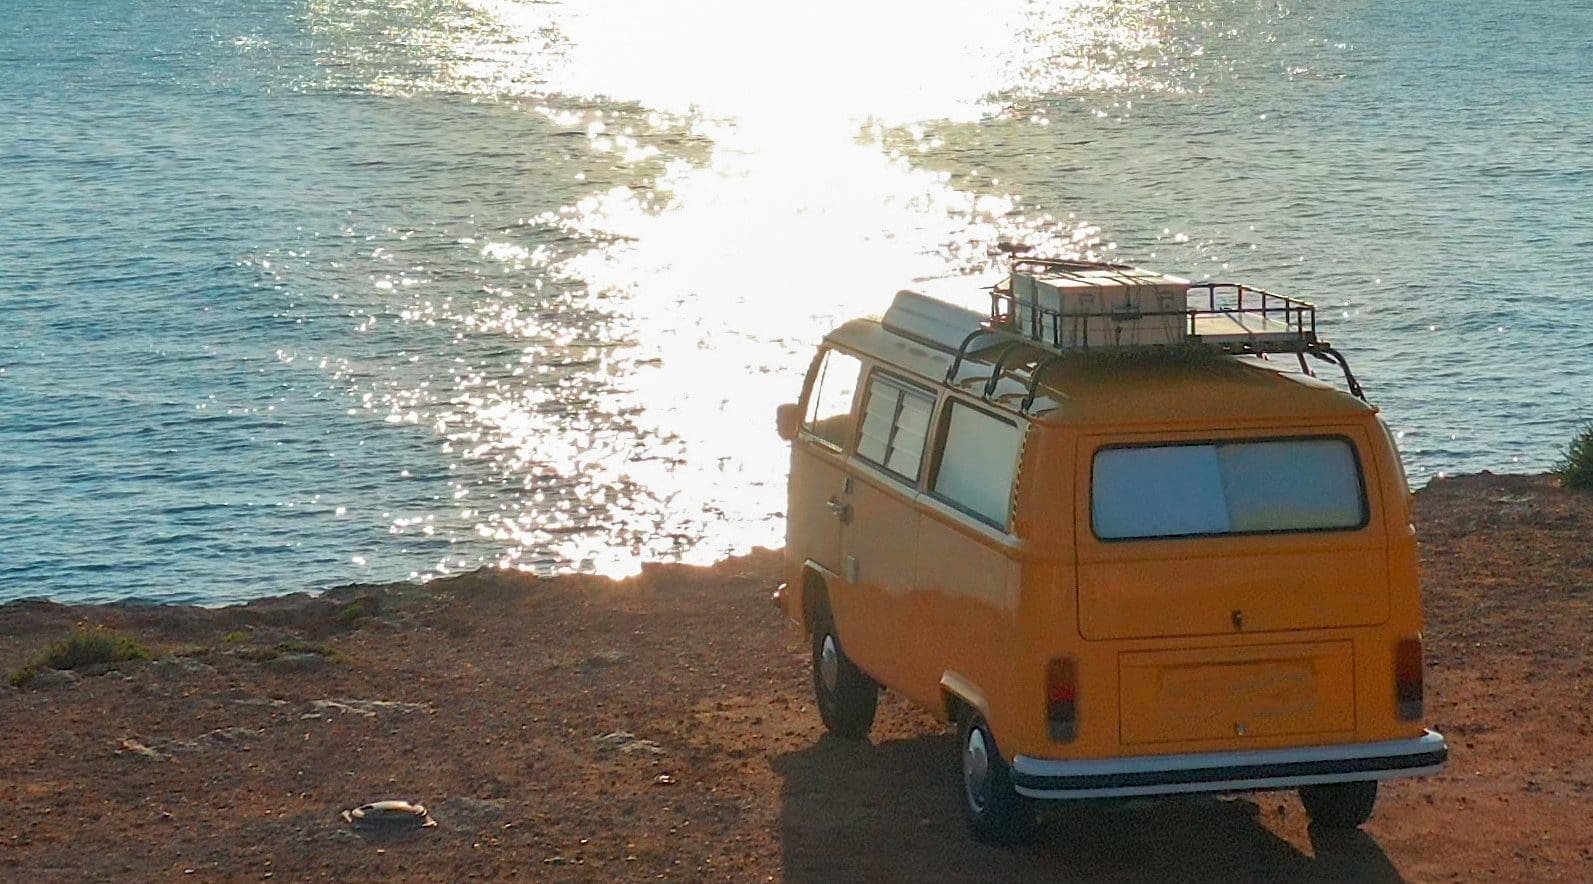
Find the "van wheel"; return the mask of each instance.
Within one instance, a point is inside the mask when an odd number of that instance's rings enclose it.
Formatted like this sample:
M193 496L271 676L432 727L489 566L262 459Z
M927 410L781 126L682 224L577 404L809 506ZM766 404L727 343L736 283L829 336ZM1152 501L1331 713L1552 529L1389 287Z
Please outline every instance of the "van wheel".
M816 620L812 638L812 668L814 688L821 717L826 728L835 735L850 739L865 739L876 715L879 686L860 671L842 650L831 617L826 613Z
M992 844L1016 844L1031 841L1037 828L1038 819L1034 803L1016 792L1012 784L1010 771L1003 759L987 723L976 711L965 708L959 718L959 739L963 804L966 821L974 837L980 841Z
M1377 781L1358 781L1300 787L1299 795L1313 825L1339 829L1357 828L1371 817L1377 794Z

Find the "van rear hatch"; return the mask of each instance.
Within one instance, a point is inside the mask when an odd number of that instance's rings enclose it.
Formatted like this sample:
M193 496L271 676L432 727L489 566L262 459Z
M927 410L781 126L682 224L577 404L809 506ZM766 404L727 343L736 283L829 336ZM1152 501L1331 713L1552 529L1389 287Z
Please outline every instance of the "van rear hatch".
M1350 641L1295 643L1195 650L1121 653L1119 659L1121 737L1125 745L1251 737L1286 736L1350 732L1355 729L1353 655Z
M1212 440L1137 442L1098 438L1081 441L1081 484L1092 492L1079 502L1077 596L1080 632L1085 639L1102 640L1234 634L1370 625L1386 621L1389 612L1387 539L1376 514L1357 449L1358 429L1328 435L1235 437Z

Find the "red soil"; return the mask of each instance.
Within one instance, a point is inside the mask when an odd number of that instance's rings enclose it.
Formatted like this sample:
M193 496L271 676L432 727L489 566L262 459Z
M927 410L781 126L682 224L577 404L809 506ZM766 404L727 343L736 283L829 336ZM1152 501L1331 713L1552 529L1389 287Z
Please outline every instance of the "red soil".
M219 610L17 603L0 607L0 664L8 673L80 622L107 625L180 655L47 689L0 689L0 880L415 879L1032 880L1509 880L1593 878L1593 739L1590 735L1590 588L1593 583L1593 497L1562 492L1549 477L1480 476L1436 482L1418 495L1427 613L1429 717L1453 744L1445 775L1385 784L1376 815L1361 833L1310 832L1295 796L1278 793L1052 811L1034 847L998 850L971 843L959 818L954 742L944 727L887 695L870 746L825 739L811 703L804 645L767 602L779 556L765 551L707 569L655 566L631 581L479 573L417 587L362 587ZM381 798L415 798L433 811L435 828L357 832L338 812ZM372 616L345 619L344 608L356 600ZM369 706L355 700L389 700L418 706Z

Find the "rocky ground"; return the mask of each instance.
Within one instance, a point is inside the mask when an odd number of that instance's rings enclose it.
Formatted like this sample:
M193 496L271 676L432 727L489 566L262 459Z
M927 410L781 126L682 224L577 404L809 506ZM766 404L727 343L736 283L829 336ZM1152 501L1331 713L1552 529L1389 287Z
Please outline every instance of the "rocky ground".
M767 601L779 556L765 552L707 569L659 566L628 582L483 573L417 586L357 587L224 609L14 603L0 607L0 668L9 673L79 624L103 625L139 638L162 659L45 675L22 690L0 684L0 880L402 879L1039 880L1589 880L1593 875L1593 753L1590 655L1593 572L1593 497L1562 492L1549 477L1478 476L1439 481L1417 495L1426 590L1429 715L1454 746L1447 774L1385 786L1376 817L1359 833L1312 832L1292 794L1073 808L1050 813L1035 847L1001 850L970 843L958 818L954 741L943 727L887 695L870 746L824 739L810 699L804 647ZM428 806L436 826L355 827L339 813L373 799L413 799Z

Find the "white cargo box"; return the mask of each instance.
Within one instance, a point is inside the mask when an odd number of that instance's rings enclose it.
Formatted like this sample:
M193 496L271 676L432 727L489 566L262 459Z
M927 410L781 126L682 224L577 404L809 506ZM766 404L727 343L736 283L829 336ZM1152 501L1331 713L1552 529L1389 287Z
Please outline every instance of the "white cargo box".
M1183 342L1189 332L1188 297L1189 281L1135 267L1065 270L1047 268L1043 273L1016 272L1010 277L1017 332L1056 347L1071 348L1163 345Z

